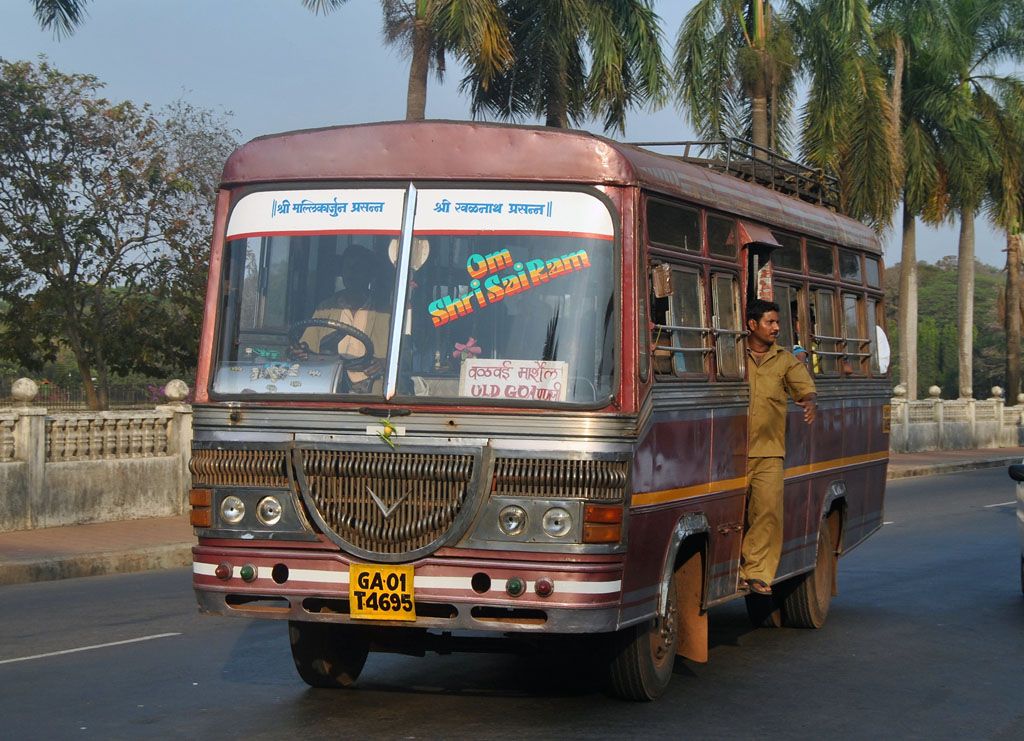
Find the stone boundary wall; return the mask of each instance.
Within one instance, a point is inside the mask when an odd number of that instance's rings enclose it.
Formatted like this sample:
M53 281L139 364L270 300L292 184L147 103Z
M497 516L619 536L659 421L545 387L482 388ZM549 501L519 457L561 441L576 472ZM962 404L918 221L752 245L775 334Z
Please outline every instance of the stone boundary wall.
M186 513L191 482L188 467L191 450L192 426L191 408L177 402L148 411L69 413L48 414L45 409L26 406L0 412L0 532L175 515Z
M985 400L966 399L946 400L939 398L941 391L935 385L929 390L930 398L922 400L906 400L901 386L896 386L891 408L890 450L894 453L1011 447L1024 445L1024 399L1018 399L1017 406L1006 406L1001 387L992 388L993 396Z

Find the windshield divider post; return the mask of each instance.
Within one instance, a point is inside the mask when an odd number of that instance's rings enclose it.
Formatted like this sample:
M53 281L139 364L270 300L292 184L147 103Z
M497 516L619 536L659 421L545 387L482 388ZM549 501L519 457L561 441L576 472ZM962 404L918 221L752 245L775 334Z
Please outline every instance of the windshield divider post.
M385 400L393 399L397 389L399 350L405 318L404 306L407 296L412 246L412 239L417 196L416 187L410 182L407 192L397 263L397 271L391 330L385 386Z

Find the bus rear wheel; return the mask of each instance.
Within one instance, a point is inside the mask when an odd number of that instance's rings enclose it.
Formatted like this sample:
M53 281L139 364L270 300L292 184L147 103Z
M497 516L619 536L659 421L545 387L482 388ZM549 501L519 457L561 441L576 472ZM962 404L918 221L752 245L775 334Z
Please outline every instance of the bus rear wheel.
M370 637L366 629L358 626L315 622L289 621L289 634L292 656L299 675L311 687L331 689L349 687L355 683L363 668L369 652Z
M836 558L830 524L827 519L822 521L819 531L815 568L811 571L794 578L793 590L784 597L783 608L786 624L793 627L806 628L819 628L823 626L827 618L835 575Z
M609 677L612 693L622 699L637 701L651 701L661 696L667 688L672 676L678 640L677 612L678 608L675 579L669 581L668 598L663 614L645 622L622 630L612 636L613 653L609 668Z

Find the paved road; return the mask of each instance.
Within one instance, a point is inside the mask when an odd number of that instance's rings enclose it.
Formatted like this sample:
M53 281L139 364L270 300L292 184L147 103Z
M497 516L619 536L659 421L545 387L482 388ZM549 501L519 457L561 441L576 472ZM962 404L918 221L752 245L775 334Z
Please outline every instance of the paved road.
M308 690L293 672L283 623L208 618L195 613L187 569L0 587L0 715L5 739L261 738L658 738L1024 738L1024 601L1019 589L1017 544L1010 482L1002 468L891 482L885 529L840 562L839 589L826 626L821 631L749 629L741 601L712 611L711 661L703 666L680 661L668 694L654 704L629 704L607 699L600 691L584 657L570 654L429 656L423 659L372 654L356 691Z

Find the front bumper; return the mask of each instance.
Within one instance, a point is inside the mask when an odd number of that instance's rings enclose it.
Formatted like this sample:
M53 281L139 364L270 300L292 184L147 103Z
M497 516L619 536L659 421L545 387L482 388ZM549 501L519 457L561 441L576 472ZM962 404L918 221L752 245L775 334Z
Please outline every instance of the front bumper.
M229 548L199 545L193 548L193 582L200 610L210 614L278 619L453 630L558 633L588 633L609 632L621 628L622 568L621 560L562 563L547 561L500 561L484 558L435 556L414 562L414 595L417 616L415 622L353 619L349 613L349 566L355 561L340 553L262 548ZM514 598L505 591L508 580L516 576L526 583L525 592ZM554 585L550 595L542 597L534 591L538 579L548 578ZM244 565L254 566L255 578L248 583L239 576ZM231 569L227 580L216 577L216 568L223 563Z

